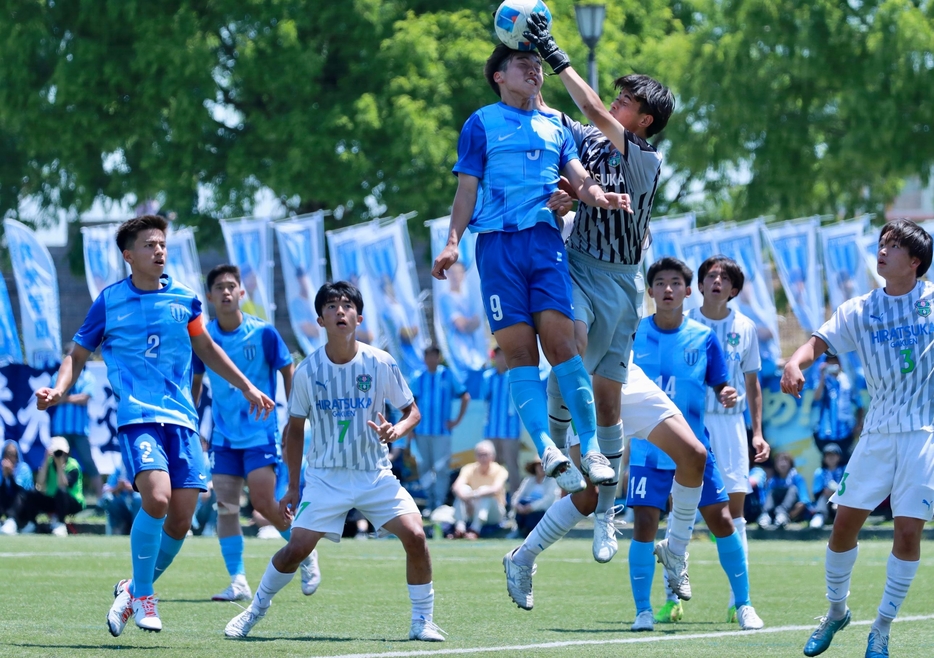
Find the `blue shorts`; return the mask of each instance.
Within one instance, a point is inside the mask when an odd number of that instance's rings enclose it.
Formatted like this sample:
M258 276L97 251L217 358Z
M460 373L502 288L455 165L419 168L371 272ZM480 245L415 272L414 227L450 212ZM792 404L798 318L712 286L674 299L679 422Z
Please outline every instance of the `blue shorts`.
M531 228L515 232L491 232L478 234L476 245L476 255L484 306L492 332L520 323L534 326L532 315L545 310L556 310L573 320L572 284L568 268L568 257L558 229L546 223L540 223Z
M274 443L266 445L241 449L219 446L212 446L210 454L212 474L219 474L245 478L249 473L257 469L270 466L276 471L279 465L279 461L277 447Z
M199 434L193 430L179 425L158 423L144 423L123 426L118 429L118 436L124 465L129 481L135 483L136 476L144 470L160 470L169 473L172 489L196 489L206 491L207 475L205 469L205 462Z
M639 506L655 507L663 511L667 510L675 472L671 470L663 470L647 466L631 466L626 505L630 507ZM710 505L727 502L729 498L712 452L708 450L708 456L705 468L701 498L698 507L703 508Z

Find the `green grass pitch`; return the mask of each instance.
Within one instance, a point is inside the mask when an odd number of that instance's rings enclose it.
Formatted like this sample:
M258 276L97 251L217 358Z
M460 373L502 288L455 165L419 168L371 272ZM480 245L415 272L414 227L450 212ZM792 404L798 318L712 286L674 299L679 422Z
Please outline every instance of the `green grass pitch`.
M297 579L277 596L269 613L247 640L227 640L222 628L240 610L233 604L208 600L229 583L215 538L191 538L156 588L165 630L157 635L141 632L130 622L121 638L111 638L104 625L115 581L129 575L129 542L127 537L75 536L62 539L46 536L0 537L0 656L277 656L373 655L572 656L799 656L817 616L824 613L823 542L757 541L750 546L753 602L767 626L764 632L738 633L738 626L724 623L728 585L717 561L715 545L705 539L692 541L690 571L695 598L685 605L685 621L676 625L657 625L656 633L629 633L634 614L626 558L628 542L622 541L620 554L607 566L593 562L587 540L563 540L540 557L534 582L535 610L521 611L507 597L501 559L514 541L431 541L436 597L435 620L449 635L444 644L408 642L409 606L404 580L404 553L396 540L322 542L319 552L324 581L315 596L303 597ZM890 542L863 541L849 599L855 624L838 635L827 657L863 656L869 625L881 596ZM934 656L934 577L925 558L900 615L909 619L893 625L892 656ZM249 582L254 589L279 541L246 539L246 562ZM657 608L662 602L660 566L652 599Z

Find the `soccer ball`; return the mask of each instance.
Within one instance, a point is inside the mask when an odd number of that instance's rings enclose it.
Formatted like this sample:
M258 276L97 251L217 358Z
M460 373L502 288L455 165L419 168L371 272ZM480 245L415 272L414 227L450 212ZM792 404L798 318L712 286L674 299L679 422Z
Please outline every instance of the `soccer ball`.
M552 14L542 0L504 0L498 8L494 16L494 23L496 35L503 44L515 50L526 51L534 50L534 45L524 39L523 34L527 29L527 20L532 14L537 12L545 14L550 29L552 21Z

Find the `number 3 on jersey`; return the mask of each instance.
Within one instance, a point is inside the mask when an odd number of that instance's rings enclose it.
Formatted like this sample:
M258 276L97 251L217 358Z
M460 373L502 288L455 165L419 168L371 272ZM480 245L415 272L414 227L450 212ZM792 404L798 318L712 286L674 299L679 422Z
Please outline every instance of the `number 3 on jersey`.
M906 349L899 350L899 354L903 357L900 373L905 374L911 373L915 369L916 363L913 358L913 349L908 348Z

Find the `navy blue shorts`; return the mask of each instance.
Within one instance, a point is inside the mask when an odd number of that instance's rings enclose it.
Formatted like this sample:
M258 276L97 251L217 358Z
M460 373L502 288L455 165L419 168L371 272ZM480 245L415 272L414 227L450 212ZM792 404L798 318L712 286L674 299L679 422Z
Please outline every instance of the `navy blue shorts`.
M136 476L142 471L151 470L165 471L169 474L172 489L199 489L206 492L207 477L204 456L199 435L196 431L179 425L158 423L145 423L123 426L118 429L118 437L124 464L129 481L135 483Z
M241 449L219 446L212 446L210 454L212 474L219 474L245 478L251 471L270 465L275 471L278 467L279 461L277 447L274 442L265 445Z
M674 480L675 471L643 466L631 466L626 506L630 507L641 506L654 507L664 511L668 509L668 502ZM727 502L729 498L713 454L708 448L708 456L705 468L701 498L698 507L702 508L714 504Z
M476 246L476 254L484 305L492 332L520 323L525 323L534 326L532 314L547 310L556 310L573 320L572 286L564 244L557 229L546 223L540 223L531 228L515 232L491 232L478 234Z

